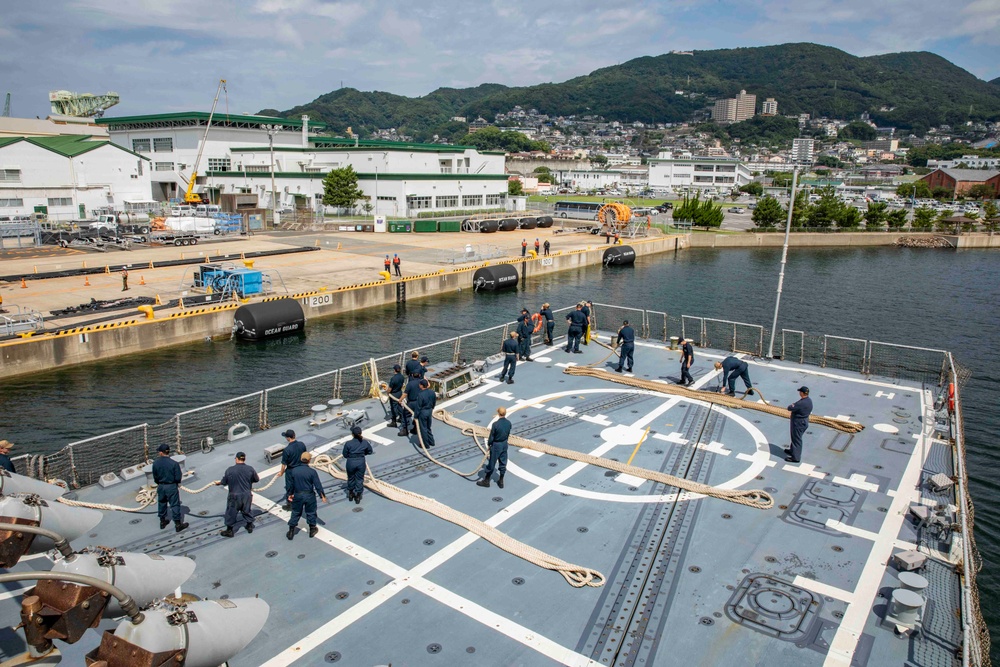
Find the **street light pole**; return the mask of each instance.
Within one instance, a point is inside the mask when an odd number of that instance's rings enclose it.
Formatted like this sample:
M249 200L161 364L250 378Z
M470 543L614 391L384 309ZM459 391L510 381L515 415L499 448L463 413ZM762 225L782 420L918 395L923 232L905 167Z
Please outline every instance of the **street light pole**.
M274 124L266 124L261 127L267 132L269 141L271 182L271 193L272 223L274 228L278 228L279 224L279 213L276 205L277 191L275 185L275 170L273 140L274 135L281 130L281 126Z
M774 343L776 330L786 262L789 243L790 229L792 220L795 201L795 192L799 167L797 163L793 168L793 176L783 248L777 289L776 300L771 330L768 354L768 358L773 358Z

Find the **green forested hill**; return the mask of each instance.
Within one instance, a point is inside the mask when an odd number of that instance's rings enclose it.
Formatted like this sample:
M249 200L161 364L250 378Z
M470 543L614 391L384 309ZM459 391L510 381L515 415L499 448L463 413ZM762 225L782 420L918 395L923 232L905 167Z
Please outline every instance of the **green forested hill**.
M741 88L757 95L758 105L767 96L778 100L780 114L807 113L851 120L867 110L875 122L921 133L931 126L947 123L955 125L970 120L1000 120L1000 79L988 83L930 52L907 52L859 58L831 47L805 43L695 52L693 56L669 54L636 59L560 83L513 88L490 83L467 89L440 89L420 98L344 89L328 93L307 104L277 114L292 117L305 112L330 124L338 132L350 126L358 133L392 126L426 139L433 133L449 137L460 135L460 128L448 122L452 116L493 118L496 113L509 111L515 104L553 116L592 114L619 121L672 122L687 120L693 112L709 105L712 98L735 95Z

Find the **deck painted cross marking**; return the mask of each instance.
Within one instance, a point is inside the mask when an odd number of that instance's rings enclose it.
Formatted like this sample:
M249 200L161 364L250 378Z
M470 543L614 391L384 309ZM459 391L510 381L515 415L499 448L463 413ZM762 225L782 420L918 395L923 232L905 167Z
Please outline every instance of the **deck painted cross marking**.
M613 424L606 416L598 414L599 415L592 415L594 416L582 414L579 418L584 421L592 423L603 426L609 426Z
M875 397L883 397L891 400L895 397L895 392L884 392L880 390L876 392Z
M503 400L510 400L514 399L514 395L506 390L501 392L487 392L487 396Z
M721 455L727 456L731 454L733 451L725 447L722 442L712 441L708 443L698 443L697 448L702 450Z
M683 437L680 432L673 432L669 434L663 434L657 433L652 435L652 437L661 440L676 444L686 445L691 441Z
M876 483L868 482L866 475L855 473L848 478L838 476L833 478L834 483L859 489L874 492L878 492L880 486Z
M550 407L546 408L547 411L558 414L572 417L578 414L573 410L571 406L566 406L558 408L554 407Z
M783 469L790 472L807 476L818 479L825 479L826 473L815 472L815 465L805 463L801 463L797 465L784 465Z
M736 458L739 460L753 463L758 462L763 462L768 467L773 467L776 465L776 461L771 460L769 452L756 452L753 454L748 454L741 452L736 454Z

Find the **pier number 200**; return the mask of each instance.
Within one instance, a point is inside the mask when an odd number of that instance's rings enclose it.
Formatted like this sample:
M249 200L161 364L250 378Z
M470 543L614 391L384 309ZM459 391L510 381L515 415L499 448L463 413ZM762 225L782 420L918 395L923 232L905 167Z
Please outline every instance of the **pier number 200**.
M312 295L308 299L308 305L311 307L318 307L332 304L333 299L331 294Z

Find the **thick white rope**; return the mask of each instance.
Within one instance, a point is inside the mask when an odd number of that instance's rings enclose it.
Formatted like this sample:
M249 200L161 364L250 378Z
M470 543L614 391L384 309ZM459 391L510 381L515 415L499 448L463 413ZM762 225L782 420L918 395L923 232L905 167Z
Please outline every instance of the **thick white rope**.
M722 489L664 473L634 466L615 461L549 445L511 434L507 441L514 446L585 463L641 478L658 482L694 493L722 499L760 509L768 509L774 506L773 498L765 491L756 489L738 490ZM447 424L460 429L466 434L488 435L490 429L461 420L444 410L436 410L434 416Z

